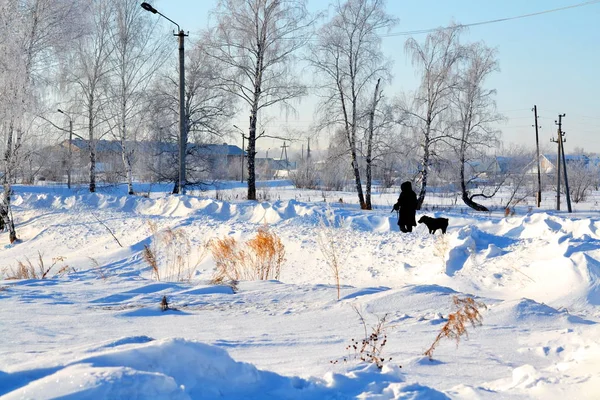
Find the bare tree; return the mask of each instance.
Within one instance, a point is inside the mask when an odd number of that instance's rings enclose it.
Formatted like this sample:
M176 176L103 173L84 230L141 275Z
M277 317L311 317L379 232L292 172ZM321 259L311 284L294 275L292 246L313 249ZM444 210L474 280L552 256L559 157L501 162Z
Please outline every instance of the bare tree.
M468 46L458 77L458 83L452 94L452 104L456 117L454 145L459 164L462 198L465 204L478 211L489 211L486 207L472 200L476 197L488 198L494 195L481 192L473 194L468 190L465 169L466 161L475 154L483 154L485 150L490 148L499 143L499 131L493 128L494 124L502 119L501 115L496 112L496 104L494 98L496 91L492 89L485 89L483 86L486 79L490 74L498 70L498 62L495 49L491 49L481 42L477 42Z
M70 65L66 73L66 80L73 84L75 101L73 107L84 119L87 132L87 143L89 155L89 192L95 192L97 175L96 170L96 149L97 141L105 132L98 135L97 130L103 127L106 122L106 109L108 104L107 87L111 71L109 59L113 50L110 40L110 22L114 18L111 0L86 0L82 6L88 19L85 34L74 41L74 52L68 61Z
M516 145L501 150L502 156L495 157L495 162L497 166L495 173L493 173L488 181L489 185L485 189L491 194L502 187L506 196L502 204L505 209L518 204L534 193L533 178L534 164L536 155L534 151L523 146Z
M373 99L368 108L368 125L365 131L365 135L364 142L366 143L365 162L366 185L365 192L365 197L366 209L372 209L372 203L371 199L373 175L376 166L382 162L389 161L390 157L398 156L397 146L393 145L396 137L393 109L390 103L384 98L380 85L382 79L378 79L373 95Z
M235 96L229 92L222 90L217 84L220 74L219 65L214 58L205 57L206 52L204 42L200 42L186 52L186 64L185 113L187 125L186 129L188 140L194 145L189 147L186 142L187 156L191 160L199 158L198 150L202 145L214 142L228 131L228 123L235 114L236 110L235 104L236 100ZM155 128L162 130L163 134L159 140L166 143L177 143L178 137L178 120L179 100L176 89L178 85L178 67L172 69L172 73L157 80L152 90L152 114L151 119L157 122ZM209 171L200 170L197 163L189 162L186 166L186 184L194 185L203 183L202 174ZM157 171L161 176L163 180L173 180L175 184L174 193L178 192L178 184L177 171L166 170L162 164Z
M342 126L345 134L360 206L363 210L369 208L363 194L357 147L361 124L364 118L368 118L369 112L364 109L364 104L371 104L371 109L377 105L369 101L369 84L389 76L388 65L381 50L380 30L385 28L389 29L395 25L398 20L385 13L385 0L349 0L343 3L339 1L334 4L334 17L318 31L316 43L310 47L310 62L322 79L321 87L323 94L318 110L321 127ZM379 97L376 88L375 99Z
M343 160L347 159L349 152L348 153L347 141L345 132L342 128L338 128L330 138L327 152L324 161L318 171L321 189L326 190L345 190L346 184L352 176L352 170Z
M111 107L109 118L113 121L111 129L113 136L119 141L121 149L121 156L125 171L128 188L128 194L134 194L133 187L133 170L135 146L140 125L140 117L146 109L147 102L146 91L150 84L152 78L160 66L164 63L167 54L165 42L156 40L155 30L156 24L140 6L138 0L113 0L108 2L113 10L114 16L109 31L110 44L111 50L109 58L112 73L109 88L111 101L108 103Z
M309 29L315 21L309 14L306 7L306 0L289 1L279 0L219 0L216 10L218 25L211 33L207 41L210 45L207 54L217 60L221 64L219 81L222 89L234 94L250 107L250 115L247 150L248 170L248 200L256 200L255 168L256 142L265 133L257 134L257 121L259 112L276 104L293 111L291 101L306 94L306 87L297 79L293 66L295 52L304 45L309 37Z
M26 161L21 155L27 129L32 124L25 122L34 119L32 110L37 100L36 83L44 81L44 77L53 66L56 52L64 42L64 36L75 36L71 30L77 26L71 19L78 14L73 1L64 1L57 4L50 0L28 0L19 2L7 0L1 0L0 5L0 59L0 110L2 121L0 128L4 137L2 144L3 148L3 197L0 206L0 215L4 226L8 228L11 243L17 240L11 209L12 184L16 179L16 172L22 162Z
M597 166L592 166L583 159L567 163L567 169L571 199L576 203L586 200L587 196L593 187L598 185L598 178L599 170Z
M456 85L456 73L457 65L463 57L463 51L459 43L459 37L461 29L458 25L447 29L441 29L429 34L422 45L413 38L408 39L405 45L405 49L412 57L413 65L418 68L421 76L420 87L411 105L406 103L399 105L406 115L405 123L409 124L417 133L422 153L420 172L421 187L418 196L418 210L422 206L427 190L429 169L430 169L432 153L437 143L448 138L448 122L442 117L447 113L449 106L449 99Z

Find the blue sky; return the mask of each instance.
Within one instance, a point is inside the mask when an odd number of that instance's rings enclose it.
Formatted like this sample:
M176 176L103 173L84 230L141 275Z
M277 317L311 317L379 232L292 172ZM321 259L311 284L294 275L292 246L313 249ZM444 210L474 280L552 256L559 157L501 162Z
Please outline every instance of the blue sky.
M559 113L566 113L562 130L567 132L566 151L570 152L576 147L582 147L587 151L600 152L600 63L600 2L586 6L525 18L471 27L463 36L463 40L476 41L483 40L488 46L497 48L501 71L489 78L488 87L497 89L497 107L508 119L501 127L505 143L516 143L535 146L532 106L536 103L540 117L540 144L554 152L555 146L550 144L550 138L556 135L555 121ZM452 21L465 24L533 13L578 4L582 0L427 0L411 1L387 0L387 10L401 21L392 32L401 32L446 26ZM216 5L216 0L162 0L151 4L192 34L212 23L208 12ZM382 39L385 53L394 59L394 80L390 87L384 88L387 94L394 95L402 91L414 90L417 84L415 72L403 50L406 35ZM311 122L313 105L310 101L304 101L300 109L301 115L288 122L298 128L306 128ZM309 0L309 6L313 11L326 9L328 2ZM235 122L244 125L248 120L244 118ZM417 40L425 38L423 34L414 36ZM272 144L264 143L265 149Z

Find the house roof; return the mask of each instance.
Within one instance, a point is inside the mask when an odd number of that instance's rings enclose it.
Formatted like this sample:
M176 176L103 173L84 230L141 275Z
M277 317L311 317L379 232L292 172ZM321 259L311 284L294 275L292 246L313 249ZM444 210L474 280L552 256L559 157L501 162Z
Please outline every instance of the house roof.
M224 143L222 144L204 144L188 143L188 151L196 151L200 154L209 155L239 156L248 154L237 146ZM138 142L125 142L129 145L134 144L137 150L144 153L161 152L178 152L178 144L174 143L157 141L140 141ZM99 153L117 153L121 152L121 142L112 140L98 140L96 144L96 151ZM81 150L87 150L89 141L77 138L72 140L72 145Z

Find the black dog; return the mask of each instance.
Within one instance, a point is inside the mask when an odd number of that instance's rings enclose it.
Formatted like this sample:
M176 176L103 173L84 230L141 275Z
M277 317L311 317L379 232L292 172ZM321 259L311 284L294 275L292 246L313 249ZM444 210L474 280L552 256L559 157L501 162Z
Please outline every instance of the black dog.
M434 234L437 229L441 229L443 235L445 234L448 226L449 220L446 218L432 218L428 216L422 216L418 222L423 223L428 227L430 234Z

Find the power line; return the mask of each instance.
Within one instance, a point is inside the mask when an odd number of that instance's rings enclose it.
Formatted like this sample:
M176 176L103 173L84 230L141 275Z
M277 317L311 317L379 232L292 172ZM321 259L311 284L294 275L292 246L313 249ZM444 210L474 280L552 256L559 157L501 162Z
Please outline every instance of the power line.
M381 35L381 37L385 37L406 36L429 33L444 30L452 29L456 27L469 27L501 22L531 17L566 10L600 3L600 0L593 0L591 1L583 2L568 6L547 10L526 14L516 16L497 19L465 24L459 24L452 26L409 31L399 32L395 32Z

